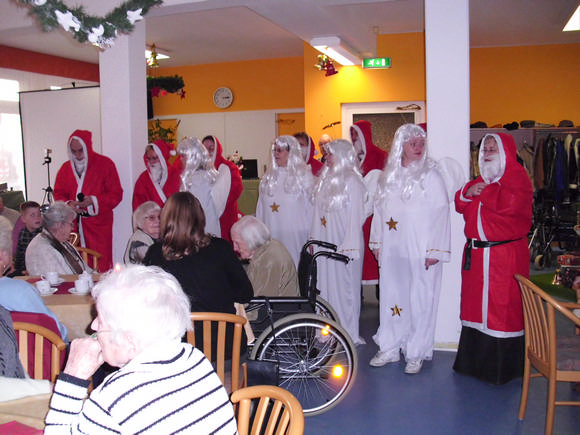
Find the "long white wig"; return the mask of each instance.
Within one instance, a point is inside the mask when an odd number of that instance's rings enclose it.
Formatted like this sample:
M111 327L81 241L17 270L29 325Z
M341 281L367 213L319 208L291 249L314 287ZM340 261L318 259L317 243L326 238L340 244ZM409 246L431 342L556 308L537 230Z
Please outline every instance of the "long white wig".
M210 155L199 139L195 137L186 137L177 145L177 151L180 155L185 166L181 175L182 185L187 186L193 178L197 171L201 171L210 185L214 184L217 178L218 174L217 170L215 169Z
M334 163L332 167L328 166L328 158L324 166L313 193L313 199L325 211L336 211L345 208L350 204L349 197L346 191L347 181L348 177L353 176L357 177L362 181L362 175L360 171L358 159L355 153L354 148L350 141L342 139L337 139L325 145L328 154L333 156Z
M274 149L276 146L288 150L289 154L286 168L287 172L287 176L283 186L285 193L309 196L311 194L314 183L314 178L310 168L303 160L301 154L300 145L298 141L295 137L287 135L282 135L275 139L272 145L271 158L271 166L264 175L260 184L260 195L265 194L269 196L273 196L275 187L279 180L281 169L277 164L274 157Z
M409 200L417 186L421 189L425 189L423 183L426 175L430 169L436 166L436 162L428 156L426 133L421 127L415 124L405 124L397 129L385 169L379 178L377 195L379 199L383 199L387 193L392 194L400 193L401 197L404 201ZM425 148L422 157L418 160L411 163L406 167L402 166L403 153L405 144L415 137L419 137L425 139Z

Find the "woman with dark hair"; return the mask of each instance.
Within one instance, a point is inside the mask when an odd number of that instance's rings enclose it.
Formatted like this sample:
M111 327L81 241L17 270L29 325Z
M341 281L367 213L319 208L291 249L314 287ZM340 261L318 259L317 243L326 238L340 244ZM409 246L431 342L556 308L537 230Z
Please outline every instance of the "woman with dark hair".
M169 197L161 212L161 228L159 240L150 247L144 259L144 265L156 265L175 276L190 299L192 312L218 312L236 314L234 303L248 303L253 296L252 286L241 264L230 243L223 239L211 236L205 232L205 216L199 200L189 192L178 192ZM196 329L196 343L202 343L201 329L198 338ZM245 346L246 339L241 342Z

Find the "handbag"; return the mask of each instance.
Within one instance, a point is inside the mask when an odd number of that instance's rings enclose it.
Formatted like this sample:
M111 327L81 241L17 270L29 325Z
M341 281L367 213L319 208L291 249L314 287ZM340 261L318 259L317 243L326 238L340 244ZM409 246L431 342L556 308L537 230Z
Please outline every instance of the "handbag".
M273 347L276 357L276 361L246 360L247 378L247 382L248 386L261 385L271 385L278 386L279 382L279 367L280 363L277 344L275 335L274 334ZM273 332L274 328L272 313L272 308L267 297L265 301L268 316Z

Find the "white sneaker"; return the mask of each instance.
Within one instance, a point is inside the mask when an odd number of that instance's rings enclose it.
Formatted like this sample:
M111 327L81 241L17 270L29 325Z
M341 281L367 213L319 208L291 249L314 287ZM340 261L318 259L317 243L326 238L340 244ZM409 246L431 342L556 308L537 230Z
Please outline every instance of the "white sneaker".
M397 362L400 360L400 356L399 349L388 351L383 352L379 350L374 357L370 360L369 365L375 367L380 367L392 362Z
M415 374L419 373L422 367L423 360L409 360L406 365L404 372L407 374Z

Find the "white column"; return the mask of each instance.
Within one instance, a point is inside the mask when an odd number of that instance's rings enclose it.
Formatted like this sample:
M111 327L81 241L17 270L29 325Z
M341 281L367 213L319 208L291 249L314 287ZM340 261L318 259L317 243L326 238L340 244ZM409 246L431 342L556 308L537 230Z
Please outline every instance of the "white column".
M458 161L463 168L466 181L469 173L469 84L469 0L425 0L425 33L427 108L428 142L431 153L434 158L451 157ZM452 249L452 261L444 266L443 279L436 333L436 347L453 347L458 341L460 329L459 311L461 280L461 260L464 241L462 217L455 212L454 205L451 203Z
M147 141L146 76L146 65L144 57L145 43L145 23L142 21L137 23L131 35L123 35L116 38L114 46L102 52L99 57L101 100L101 121L102 153L112 159L116 165L124 192L122 201L114 211L113 246L113 263L121 263L127 241L132 233L131 217L132 213L132 193L136 178L143 169L143 162L142 158Z

